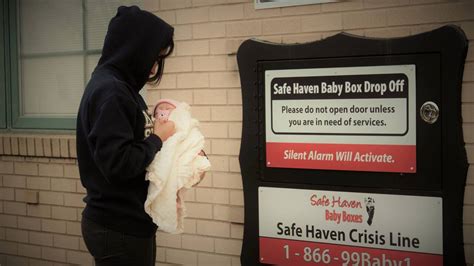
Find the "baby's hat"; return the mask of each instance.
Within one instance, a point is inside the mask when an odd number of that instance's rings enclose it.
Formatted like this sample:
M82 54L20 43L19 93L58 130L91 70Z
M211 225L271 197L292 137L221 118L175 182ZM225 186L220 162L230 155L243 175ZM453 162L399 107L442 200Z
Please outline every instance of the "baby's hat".
M155 114L156 110L160 104L164 103L168 103L172 105L176 108L179 102L175 100L169 99L160 99L155 106L153 110L153 115Z

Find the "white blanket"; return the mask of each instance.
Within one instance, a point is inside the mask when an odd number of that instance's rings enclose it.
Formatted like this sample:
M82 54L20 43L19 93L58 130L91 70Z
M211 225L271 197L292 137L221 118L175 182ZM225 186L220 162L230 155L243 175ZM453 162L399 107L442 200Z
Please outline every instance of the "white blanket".
M183 220L186 215L186 211L183 198L185 190L190 188L200 181L200 175L204 172L210 170L210 163L207 158L198 154L204 147L204 137L198 129L199 122L195 119L191 117L189 104L182 102L170 114L169 119L175 123L176 133L165 141L160 151L156 154L154 159L147 168L146 180L150 180L147 198L144 206L146 211L157 225L159 230L170 233L183 233Z

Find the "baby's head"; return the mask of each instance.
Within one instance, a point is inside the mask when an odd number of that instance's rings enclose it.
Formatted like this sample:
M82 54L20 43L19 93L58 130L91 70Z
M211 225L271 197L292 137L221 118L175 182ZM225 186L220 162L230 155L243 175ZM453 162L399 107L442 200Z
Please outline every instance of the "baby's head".
M171 111L175 109L178 103L179 102L169 99L162 99L157 102L157 103L154 109L154 115L153 113L154 118L158 120L160 122L158 123L163 123L167 121Z

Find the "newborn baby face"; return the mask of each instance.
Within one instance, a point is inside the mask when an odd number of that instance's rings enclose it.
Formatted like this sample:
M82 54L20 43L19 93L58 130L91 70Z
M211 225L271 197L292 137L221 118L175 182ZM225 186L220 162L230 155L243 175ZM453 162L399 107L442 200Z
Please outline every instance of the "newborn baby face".
M175 109L175 106L169 103L165 102L162 103L157 106L154 116L156 120L157 118L159 122L160 123L164 123L169 120L168 119L169 115L170 115L171 111Z

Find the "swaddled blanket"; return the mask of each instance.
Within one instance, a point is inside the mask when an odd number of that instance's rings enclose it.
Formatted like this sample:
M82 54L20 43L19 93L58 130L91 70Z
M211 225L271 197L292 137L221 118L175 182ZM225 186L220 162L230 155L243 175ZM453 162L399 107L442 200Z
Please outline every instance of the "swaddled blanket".
M204 147L204 137L198 129L199 122L195 119L191 117L189 104L183 102L178 104L174 110L170 114L169 119L175 123L176 133L165 141L160 151L156 154L154 159L147 169L146 180L150 181L148 189L148 193L145 205L145 210L159 227L158 229L170 233L183 233L183 220L186 215L186 209L184 203L183 194L185 190L190 188L199 182L201 174L210 169L210 163L207 158L198 154Z

